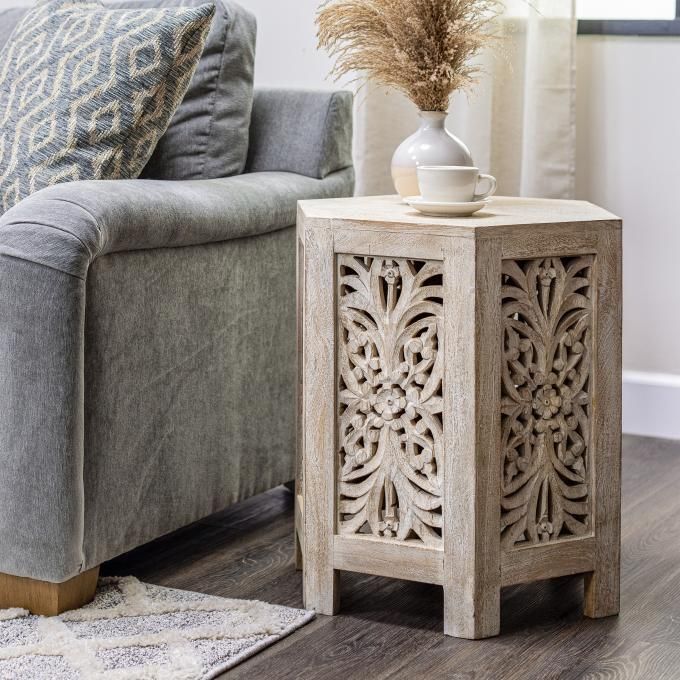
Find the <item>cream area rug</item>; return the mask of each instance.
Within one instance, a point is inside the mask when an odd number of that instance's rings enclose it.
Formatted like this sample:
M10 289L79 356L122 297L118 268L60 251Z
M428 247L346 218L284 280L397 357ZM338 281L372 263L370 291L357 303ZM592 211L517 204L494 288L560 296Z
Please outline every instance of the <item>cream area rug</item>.
M220 598L145 584L132 577L100 579L95 600L87 606L50 618L30 615L24 609L0 610L0 680L207 680L213 678L307 623L314 617L314 613L260 602Z

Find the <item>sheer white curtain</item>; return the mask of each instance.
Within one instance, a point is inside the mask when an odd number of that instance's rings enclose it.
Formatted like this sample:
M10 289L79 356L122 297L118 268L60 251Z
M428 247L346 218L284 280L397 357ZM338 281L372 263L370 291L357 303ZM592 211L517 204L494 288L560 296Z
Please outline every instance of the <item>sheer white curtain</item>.
M575 54L576 22L573 0L506 0L506 10L502 20L502 55L485 54L481 58L487 71L471 95L456 94L452 99L447 127L468 145L475 161L482 171L494 174L499 181L499 193L505 195L563 198L573 197L575 172ZM417 128L417 110L407 99L398 93L367 84L358 91L355 106L355 159L357 174L357 195L394 193L390 172L391 155L398 144Z

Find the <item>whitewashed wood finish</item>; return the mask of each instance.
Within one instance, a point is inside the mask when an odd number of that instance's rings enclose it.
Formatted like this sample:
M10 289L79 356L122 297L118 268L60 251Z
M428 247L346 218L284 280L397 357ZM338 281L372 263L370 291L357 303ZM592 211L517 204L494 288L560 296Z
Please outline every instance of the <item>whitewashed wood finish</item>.
M299 229L305 241L303 335L304 507L305 596L307 604L326 614L338 610L336 570L349 570L441 584L445 591L445 633L473 639L498 633L500 586L582 572L586 580L586 615L597 617L618 612L620 510L620 220L588 203L524 199L495 200L486 215L445 221L416 214L393 197L300 202ZM369 271L391 260L438 262L443 272L437 355L444 358L442 373L441 453L437 459L441 506L441 540L427 543L414 530L400 536L396 514L385 522L385 491L373 495L383 503L346 505L347 497L337 498L347 479L338 479L347 461L363 449L346 417L338 431L337 413L356 401L357 385L343 397L342 344L349 346L349 331L336 315L345 292L339 278L340 263L358 258L367 264L364 288L371 289ZM585 498L561 500L561 516L545 544L536 528L520 532L501 546L501 506L508 451L517 449L502 434L502 396L512 392L513 360L534 378L539 365L557 357L577 373L587 364L590 374L582 386L589 402L575 429L567 422L567 443L555 442L555 457L573 471L581 457L588 487ZM516 326L504 303L510 271L546 268L551 300L561 297L552 334L546 331L531 351L519 348L519 356L509 360L505 328ZM362 342L354 344L348 370L368 386L369 406L382 388L380 362L367 374L363 368L380 354ZM512 301L535 320L542 304L540 279L532 294L525 275L524 301ZM541 509L541 484L532 484L528 477L519 487L530 489L525 507ZM584 440L584 453L574 450L575 432ZM566 420L569 414L563 400L557 411ZM562 383L579 384L575 374ZM552 396L544 393L552 416ZM382 285L383 294L389 297L389 285ZM531 407L542 385L537 384Z
M515 233L521 233L524 227L532 228L524 231L539 234L544 231L559 236L565 224L569 230L577 232L582 228L589 231L596 230L604 224L619 221L616 216L603 209L584 201L568 201L495 196L483 210L470 217L447 218L426 216L405 204L396 196L374 196L369 197L312 200L299 202L307 222L323 229L335 230L346 228L356 231L368 231L372 229L405 233L437 235L447 238L459 236L480 237L491 235L511 237Z
M331 234L327 231L311 229L304 231L304 258L305 264L304 283L303 354L304 457L303 487L304 519L303 594L305 606L324 614L335 614L338 607L338 579L333 564L333 537L335 533L335 431L334 318L334 260Z
M590 255L570 258L544 258L525 260L504 260L503 267L502 310L504 339L502 369L502 488L501 545L506 550L525 543L533 544L589 534L592 529L590 465L591 399L590 391L591 377L594 287L592 282L594 258Z
M572 539L501 552L501 586L507 586L567 575L584 574L590 573L595 569L596 549L596 540L593 536L584 538Z
M450 385L446 393L444 424L447 441L447 453L445 457L444 518L445 581L444 588L444 632L452 636L475 639L497 635L500 629L500 546L499 451L500 355L500 291L501 273L500 240L488 239L477 242L466 239L452 239L445 265L445 299L447 304L445 347L445 384Z
M402 541L415 538L427 545L439 545L441 541L441 503L442 479L440 466L443 444L441 417L442 403L443 356L439 350L443 312L442 268L440 262L401 259L361 257L342 254L337 256L337 275L338 431L339 461L337 490L340 534L366 533Z
M297 483L296 485L295 504L294 513L295 535L294 557L296 570L302 570L303 566L304 544L304 496L297 492Z
M296 433L295 484L294 489L296 500L295 523L295 566L297 570L302 570L303 556L302 543L304 539L303 514L300 509L303 500L304 476L303 460L304 442L304 369L302 355L303 342L304 298L305 285L304 280L304 234L299 228L296 232L296 286L297 290L296 301L296 373L297 377L296 394L297 402L296 415ZM298 209L297 223L302 224L300 209Z
M352 229L347 230L338 228L333 230L335 252L363 256L377 255L383 258L387 257L405 259L409 259L413 252L417 250L419 259L440 261L444 259L444 252L448 239L440 237L432 236L424 242L421 234L407 234L399 232L394 232L384 228L376 228L359 231ZM380 243L377 252L373 252L376 242Z
M545 257L546 253L568 253L573 256L580 255L589 255L597 251L599 230L593 230L591 222L583 223L565 223L551 227L544 228L533 226L518 229L502 237L502 259L528 259Z
M334 539L334 566L338 569L376 575L388 575L393 578L438 584L443 585L443 575L444 555L441 549L424 546L421 541L409 541L405 543L385 540L369 535L336 535Z
M596 267L597 291L593 402L593 420L595 507L595 535L597 539L594 571L585 577L585 614L593 619L618 614L620 606L621 495L621 443L622 317L621 298L622 276L622 247L620 230L609 229L601 232L598 246Z

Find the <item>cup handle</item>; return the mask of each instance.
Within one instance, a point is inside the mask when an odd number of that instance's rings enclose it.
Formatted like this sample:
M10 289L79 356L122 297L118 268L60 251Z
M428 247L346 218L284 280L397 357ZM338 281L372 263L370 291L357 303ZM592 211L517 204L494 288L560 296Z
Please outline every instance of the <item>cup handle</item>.
M493 176L486 174L480 174L478 180L478 186L480 181L486 180L489 184L489 189L485 193L475 194L472 200L474 202L483 200L491 196L496 192L497 184L497 180Z

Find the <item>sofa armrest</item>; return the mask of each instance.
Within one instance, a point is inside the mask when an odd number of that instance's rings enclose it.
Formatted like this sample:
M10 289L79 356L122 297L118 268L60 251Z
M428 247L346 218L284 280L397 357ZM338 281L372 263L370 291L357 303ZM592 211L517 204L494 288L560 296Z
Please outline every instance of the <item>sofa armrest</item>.
M333 172L352 166L352 95L348 92L332 92L276 89L260 89L255 92L250 130L250 144L247 165L247 171L287 171L314 178L321 179Z
M91 262L98 256L114 252L198 245L267 233L295 224L297 200L350 195L353 179L352 168L347 168L319 180L291 173L277 172L252 173L224 179L180 181L136 180L71 182L44 189L29 197L0 217L0 254L33 262L84 279Z
M83 481L84 393L82 370L84 358L83 337L86 282L62 272L24 260L0 256L0 547L0 572L46 581L63 582L78 574L83 567L84 496Z
M298 199L349 195L353 173L350 167L320 180L287 173L260 173L225 179L178 182L145 180L73 182L57 185L33 194L0 217L0 546L0 572L60 583L78 574L90 558L84 550L84 430L86 397L84 376L86 311L89 266L98 256L123 251L155 250L151 257L168 248L206 244L276 231L295 224Z

